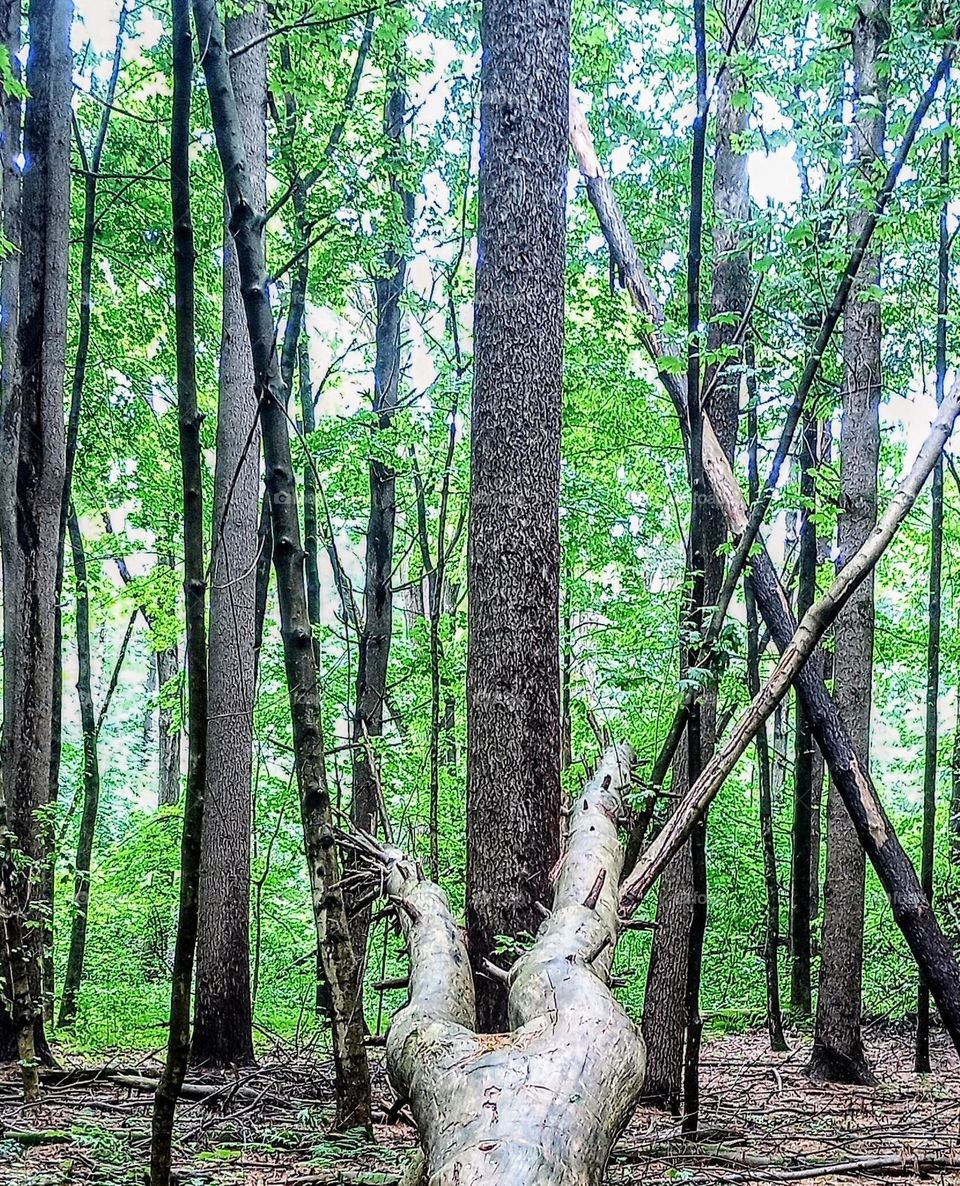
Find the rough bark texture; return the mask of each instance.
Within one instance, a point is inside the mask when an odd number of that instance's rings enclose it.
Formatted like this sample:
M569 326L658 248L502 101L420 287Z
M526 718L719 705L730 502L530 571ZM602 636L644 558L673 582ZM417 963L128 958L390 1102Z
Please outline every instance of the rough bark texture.
M471 958L478 969L495 948L498 938L537 930L535 902L549 896L549 872L559 852L560 677L559 672L559 461L562 390L569 23L568 0L532 0L520 7L505 0L484 0L482 15L480 174L468 577L467 917ZM478 984L478 1021L483 1030L503 1029L507 1019L503 987L487 978Z
M689 937L693 912L693 865L690 845L686 844L660 876L657 895L656 925L646 980L642 1028L647 1054L643 1098L675 1113L680 1111L681 1088L686 1010L685 992ZM672 790L679 795L685 795L690 788L686 738L681 741L674 760Z
M303 828L317 938L330 991L337 1094L337 1125L345 1128L370 1125L370 1092L362 1012L358 1002L356 968L343 900L324 757L317 678L307 604L296 488L286 413L286 398L277 355L261 231L262 212L248 178L242 127L229 73L227 51L215 0L194 0L193 8L219 154L222 164L230 213L230 227L236 244L248 334L252 351L262 433L273 534L273 548Z
M834 786L828 794L828 821L823 930L814 1044L809 1073L816 1079L871 1083L875 1080L866 1063L860 1032L862 978L865 859L854 829ZM841 511L838 523L838 561L842 565L864 541L876 522L881 376L881 327L879 303L860 299L864 287L880 284L880 257L871 253L863 261L844 314L843 354L844 358L843 410L840 447ZM883 161L887 81L883 50L889 34L889 0L867 0L858 10L853 29L854 80L853 159L856 181L874 176ZM868 578L836 621L834 697L862 765L869 769L874 621L873 578ZM860 236L867 214L855 196L848 231L854 241Z
M616 828L631 759L627 746L608 750L596 774L573 807L551 915L540 927L535 946L515 963L508 976L510 1034L489 1039L475 1033L474 987L463 939L440 887L420 879L415 866L394 850L386 852L387 892L396 903L411 956L410 1001L394 1018L387 1040L387 1064L394 1086L410 1103L424 1150L424 1186L476 1186L509 1183L513 1186L600 1186L612 1144L629 1119L640 1093L644 1059L642 1039L606 984L618 935L617 888L623 855Z
M221 1066L253 1062L249 934L251 789L255 676L255 591L260 503L259 429L252 357L245 322L236 253L227 230L223 266L224 283L210 596L208 766L200 892L196 993L192 1061ZM250 181L261 205L266 201L267 42L231 60L231 75L243 126ZM267 30L266 10L259 1L225 23L227 47L247 46Z
M12 499L4 500L2 533L4 641L3 783L9 824L23 853L30 861L31 900L36 906L43 904L43 864L49 857L49 837L41 833L35 814L49 801L54 672L56 667L57 541L65 470L65 439L63 409L67 300L70 181L70 105L72 93L72 59L69 43L72 8L71 0L33 0L30 11L30 50L25 81L30 94L24 122L23 150L31 165L23 177L23 206L31 213L22 226L19 277L19 312L11 408L17 449L6 456L4 468L12 469ZM41 928L29 929L31 990L39 1000L41 993ZM44 1049L42 1022L37 1023L38 1052Z

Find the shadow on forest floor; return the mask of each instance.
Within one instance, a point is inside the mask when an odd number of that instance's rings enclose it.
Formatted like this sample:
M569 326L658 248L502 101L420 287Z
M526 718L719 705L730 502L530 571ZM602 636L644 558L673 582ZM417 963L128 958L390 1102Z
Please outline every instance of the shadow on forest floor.
M740 1183L816 1179L824 1184L893 1178L898 1182L960 1182L960 1062L939 1033L932 1040L933 1074L919 1077L912 1072L912 1039L906 1028L867 1035L869 1053L881 1084L876 1088L813 1086L805 1077L806 1042L793 1034L788 1054L771 1054L763 1032L719 1037L705 1045L701 1085L703 1145L685 1145L678 1139L679 1122L663 1113L641 1108L620 1143L606 1179L611 1186L686 1181ZM191 1072L192 1095L177 1110L177 1182L204 1186L393 1186L416 1139L405 1115L392 1113L393 1097L378 1059L375 1091L380 1119L374 1144L355 1134L330 1136L329 1068L277 1045L258 1067L227 1076ZM60 1077L48 1077L41 1104L28 1108L18 1102L15 1068L0 1075L0 1183L21 1186L124 1186L145 1181L154 1062L125 1056L93 1070L72 1064Z

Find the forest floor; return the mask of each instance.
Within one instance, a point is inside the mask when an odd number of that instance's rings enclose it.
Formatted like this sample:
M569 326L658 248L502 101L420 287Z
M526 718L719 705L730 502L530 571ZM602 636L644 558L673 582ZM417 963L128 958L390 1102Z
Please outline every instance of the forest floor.
M932 1038L932 1075L919 1077L912 1072L912 1038L906 1027L867 1033L868 1048L880 1082L876 1089L812 1085L803 1074L808 1044L794 1033L786 1054L771 1054L764 1032L717 1037L705 1044L701 1079L703 1144L681 1143L677 1120L652 1109L640 1109L618 1147L607 1176L609 1186L683 1182L750 1183L815 1179L825 1185L861 1180L908 1182L960 1182L960 1062L940 1033ZM191 1073L192 1095L178 1109L176 1140L177 1181L190 1186L393 1186L415 1141L408 1117L393 1110L393 1098L376 1051L378 1119L374 1141L330 1134L329 1074L314 1052L294 1052L278 1043L262 1056L260 1066L229 1077ZM125 1055L95 1067L65 1057L62 1077L47 1076L42 1103L28 1107L18 1101L15 1068L0 1073L0 1183L21 1186L143 1186L149 1149L150 1079L159 1069L154 1059Z

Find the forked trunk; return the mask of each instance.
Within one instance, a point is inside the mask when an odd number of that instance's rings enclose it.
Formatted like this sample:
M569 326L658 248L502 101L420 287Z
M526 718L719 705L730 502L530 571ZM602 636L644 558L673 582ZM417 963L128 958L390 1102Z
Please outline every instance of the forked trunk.
M439 886L419 878L416 866L395 850L385 852L387 892L395 902L410 951L410 1003L395 1016L387 1041L387 1064L394 1086L408 1099L421 1136L423 1186L475 1186L508 1183L512 1186L592 1186L601 1182L612 1145L628 1121L640 1095L646 1055L640 1033L613 996L607 981L618 934L617 889L624 853L616 832L632 754L627 746L608 749L599 768L570 813L566 848L558 877L553 911L540 927L534 946L514 964L507 978L510 1034L477 1035L474 985L462 933Z

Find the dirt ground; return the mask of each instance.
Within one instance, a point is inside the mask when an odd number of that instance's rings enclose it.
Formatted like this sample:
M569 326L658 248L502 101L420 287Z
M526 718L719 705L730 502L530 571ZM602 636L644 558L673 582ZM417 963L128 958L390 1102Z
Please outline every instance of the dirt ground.
M933 1074L919 1078L913 1072L909 1029L867 1033L868 1047L881 1085L870 1089L811 1085L803 1074L807 1042L793 1034L789 1053L772 1055L763 1032L716 1038L705 1045L702 1076L702 1144L681 1143L676 1118L641 1108L618 1146L606 1178L609 1186L637 1183L798 1181L813 1178L826 1185L861 1180L960 1184L960 1061L939 1034L932 1043ZM329 1134L329 1071L315 1052L290 1050L277 1043L257 1067L229 1076L191 1074L198 1098L184 1100L178 1112L176 1148L177 1181L198 1186L393 1186L415 1141L408 1117L397 1111L376 1050L379 1120L374 1141ZM48 1079L41 1104L27 1107L18 1101L15 1070L9 1068L0 1081L0 1183L21 1186L83 1186L144 1183L149 1144L150 1076L156 1074L156 1061L125 1055L95 1069L67 1059L61 1080Z

